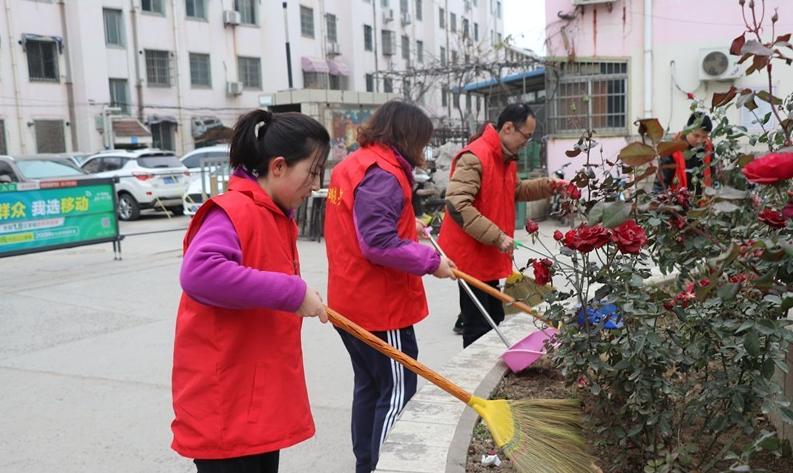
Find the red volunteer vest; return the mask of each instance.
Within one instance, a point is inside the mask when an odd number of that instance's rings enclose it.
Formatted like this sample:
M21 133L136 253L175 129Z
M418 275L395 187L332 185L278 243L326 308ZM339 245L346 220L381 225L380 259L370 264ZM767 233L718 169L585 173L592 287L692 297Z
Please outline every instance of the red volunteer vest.
M232 310L204 305L183 293L177 315L172 378L173 403L175 418L172 423L173 439L172 448L185 457L203 459L220 459L264 453L288 447L311 437L315 431L309 405L302 360L301 335L302 319L293 313L264 309ZM261 270L300 274L296 244L297 228L255 181L232 176L228 192L211 199L201 207L191 223L184 240L185 252L207 213L215 204L223 209L233 223L240 241L244 265Z
M412 206L412 191L409 181L392 150L384 146L372 145L360 149L349 155L333 169L329 188L325 219L325 233L328 262L328 305L369 331L382 331L398 329L410 326L425 318L429 312L421 277L371 263L361 253L353 220L354 192L370 167L375 165L395 176L402 188L404 203L397 230L399 238L416 241L415 217Z
M502 145L498 133L492 125L487 125L483 135L472 142L455 156L451 164L450 177L454 172L457 161L462 154L472 153L481 161L482 173L480 189L473 203L476 209L509 236L513 238L515 223L515 196L517 181L517 166L515 161L504 162ZM510 255L501 253L497 246L485 245L468 235L458 223L454 221L447 210L441 226L439 243L447 255L457 266L460 270L484 281L491 281L509 276L512 272L512 261Z
M688 187L686 168L686 160L684 152L678 151L672 154L675 164L675 176L669 187L672 191ZM712 142L709 139L705 144L705 153L703 159L704 166L703 175L703 184L707 187L712 187L711 165L713 150Z

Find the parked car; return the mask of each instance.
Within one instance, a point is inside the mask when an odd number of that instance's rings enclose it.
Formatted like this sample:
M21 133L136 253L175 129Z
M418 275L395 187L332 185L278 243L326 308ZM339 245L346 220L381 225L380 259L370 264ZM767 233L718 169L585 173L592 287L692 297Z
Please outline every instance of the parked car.
M192 178L187 190L183 196L183 203L184 213L193 216L203 202L205 197L210 195L214 181L217 193L222 193L225 189L228 179L229 145L216 145L196 149L184 155L180 160L186 167L190 169ZM201 167L208 160L212 162L223 161L225 166L220 167L212 165Z
M229 153L230 149L229 145L215 145L212 146L194 149L180 158L181 163L189 169L194 170L200 169L202 161L207 160L224 160L227 164L229 157Z
M109 150L88 157L82 164L83 170L98 177L118 177L119 181L116 187L118 198L118 215L121 220L137 220L142 209L165 209L179 215L183 214L182 197L189 183L190 172L172 152L155 149L141 149L139 150Z
M193 216L203 203L206 198L212 197L213 183L214 180L215 193L218 194L225 192L228 182L228 175L216 175L210 176L207 172L201 180L201 173L198 171L198 177L191 180L186 192L183 196L183 204L184 214Z
M67 157L61 155L42 154L26 156L16 156L0 155L0 183L58 180L63 179L78 179L89 177Z

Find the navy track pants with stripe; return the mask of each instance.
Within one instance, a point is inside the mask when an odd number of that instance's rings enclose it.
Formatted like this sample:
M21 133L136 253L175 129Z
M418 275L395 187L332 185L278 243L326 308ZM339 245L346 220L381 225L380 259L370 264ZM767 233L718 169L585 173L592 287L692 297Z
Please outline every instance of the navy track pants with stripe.
M354 374L354 388L351 425L353 449L356 460L356 473L368 473L374 470L378 461L380 448L393 424L406 403L416 392L417 376L398 363L383 355L347 333L337 329L351 358ZM411 357L416 358L418 354L418 349L413 325L397 330L371 332L375 335Z

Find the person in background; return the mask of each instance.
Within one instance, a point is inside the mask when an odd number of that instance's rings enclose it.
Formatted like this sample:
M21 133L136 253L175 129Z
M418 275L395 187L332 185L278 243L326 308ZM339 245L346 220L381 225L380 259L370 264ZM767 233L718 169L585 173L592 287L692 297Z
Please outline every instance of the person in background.
M301 343L301 329L303 317L319 317L323 323L328 320L321 297L301 279L296 242L298 235L293 213L319 184L319 176L330 149L328 132L315 120L299 113L274 114L259 109L242 116L235 126L230 151L230 164L234 170L227 191L205 202L191 222L184 240L184 257L180 277L183 292L177 314L172 377L174 419L172 448L183 456L193 459L199 473L277 473L280 450L312 437L315 431L306 388Z
M446 213L441 226L439 242L447 255L463 271L485 282L495 288L499 288L499 280L512 274L512 252L514 248L515 202L545 199L563 187L548 178L518 180L516 163L518 151L530 141L536 126L535 114L527 104L510 104L502 111L495 126L487 123L479 137L470 142L452 161L449 183L446 194ZM464 290L460 287L459 298L464 348L492 329ZM473 292L497 324L504 320L504 306L499 300L472 286Z
M684 140L688 146L687 150L674 152L671 156L665 156L659 160L659 167L654 187L654 192L662 192L669 190L687 189L697 195L701 195L703 185L710 188L713 184L713 173L712 169L713 147L710 137L713 127L710 117L700 112L695 112L690 115L686 125L686 129L676 135L675 140Z
M358 140L361 148L348 156L332 170L326 209L325 233L328 262L328 305L399 350L414 358L418 356L418 346L413 326L429 314L421 276L427 274L442 278L452 277L453 264L430 247L417 242L417 237L424 227L416 219L412 204L413 167L423 164L423 149L429 143L433 130L432 122L420 108L403 102L391 101L379 107L359 131ZM337 329L349 354L354 373L354 385L351 427L353 450L356 460L356 473L368 473L376 468L380 448L401 410L416 391L417 375L344 331Z

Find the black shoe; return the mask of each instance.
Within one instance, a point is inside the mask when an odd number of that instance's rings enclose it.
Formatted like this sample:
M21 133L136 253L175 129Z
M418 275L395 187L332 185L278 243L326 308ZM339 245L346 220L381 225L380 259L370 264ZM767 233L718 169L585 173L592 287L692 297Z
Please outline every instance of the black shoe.
M463 331L463 320L461 315L458 315L457 319L453 327L453 332L458 335L462 335Z

